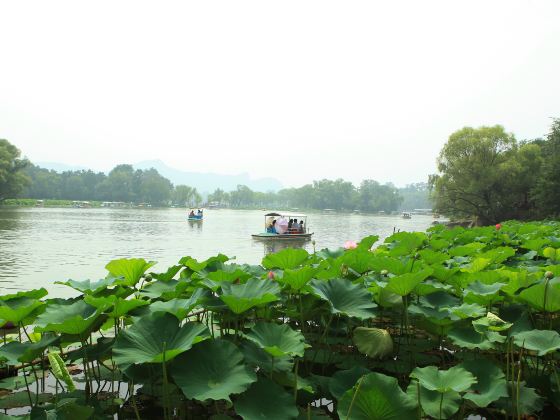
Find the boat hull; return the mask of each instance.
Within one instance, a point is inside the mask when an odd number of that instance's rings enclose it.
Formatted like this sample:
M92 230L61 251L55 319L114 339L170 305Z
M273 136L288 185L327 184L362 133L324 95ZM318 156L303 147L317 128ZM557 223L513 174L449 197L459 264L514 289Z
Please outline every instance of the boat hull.
M188 221L202 221L203 219L201 216L200 218L194 217L188 217Z
M303 240L308 240L312 238L313 233L297 234L281 234L263 233L258 234L253 234L251 235L253 239L264 240L278 241Z

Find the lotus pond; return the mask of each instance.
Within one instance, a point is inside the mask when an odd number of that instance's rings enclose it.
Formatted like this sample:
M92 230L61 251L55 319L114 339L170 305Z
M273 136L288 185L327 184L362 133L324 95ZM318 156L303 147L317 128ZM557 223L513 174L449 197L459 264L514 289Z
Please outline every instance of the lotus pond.
M366 237L353 249L322 250L310 253L302 249L288 249L266 256L260 265L240 264L221 254L201 262L187 256L164 272L152 272L153 263L140 259L119 259L106 264L107 276L99 280L69 280L62 283L81 293L72 299L48 298L45 288L0 296L1 343L0 353L0 418L181 418L306 419L329 418L354 419L497 418L557 418L560 414L559 348L560 274L560 222L527 223L507 222L501 226L470 229L435 227L425 232L398 232L373 249L377 236Z

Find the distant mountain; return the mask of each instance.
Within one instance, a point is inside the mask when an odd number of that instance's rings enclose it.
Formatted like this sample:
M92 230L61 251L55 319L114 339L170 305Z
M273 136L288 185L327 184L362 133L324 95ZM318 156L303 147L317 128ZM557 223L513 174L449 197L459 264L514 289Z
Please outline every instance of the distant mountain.
M67 164L52 162L36 162L35 165L49 170L53 170L59 173L65 172L66 171L70 171L86 170L90 169L85 167L79 166L67 165Z
M227 175L212 173L208 173L188 172L167 166L165 163L159 160L151 160L149 161L143 161L133 165L137 169L147 169L154 168L163 176L167 178L175 185L183 184L195 187L202 193L210 193L219 188L228 191L236 189L237 185L245 185L255 191L265 192L270 191L276 192L282 188L282 184L276 178L264 178L252 179L247 172L236 175Z

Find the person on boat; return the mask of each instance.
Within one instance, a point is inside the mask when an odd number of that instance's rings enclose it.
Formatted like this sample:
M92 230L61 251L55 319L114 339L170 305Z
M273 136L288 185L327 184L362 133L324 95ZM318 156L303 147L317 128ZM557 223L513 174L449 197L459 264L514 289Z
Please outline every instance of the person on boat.
M201 209L198 209L197 214L198 216L202 216L203 213Z
M188 216L190 217L194 217L195 216L194 211L195 210L191 210Z
M297 219L293 219L293 222L291 226L291 229L289 229L289 233L295 234L293 233L298 233L298 224Z
M278 231L276 229L276 220L273 220L272 225L272 232L270 233L278 234Z
M304 227L304 223L303 218L300 222L299 227L299 233L305 233Z
M288 223L288 231L290 231L292 229L293 223L294 222L293 219L290 219Z

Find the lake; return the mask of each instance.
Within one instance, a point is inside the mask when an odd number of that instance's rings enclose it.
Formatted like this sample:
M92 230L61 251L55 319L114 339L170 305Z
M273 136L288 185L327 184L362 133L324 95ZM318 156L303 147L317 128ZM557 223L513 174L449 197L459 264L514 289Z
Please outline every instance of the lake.
M220 252L236 259L238 263L258 264L266 253L278 251L288 245L284 243L266 243L252 239L250 234L263 231L265 211L249 210L209 209L205 211L205 220L201 222L187 222L185 209L97 209L53 208L0 208L0 294L45 287L53 297L67 297L76 294L68 286L54 285L54 281L100 279L106 275L105 265L112 259L133 257L157 261L154 271L163 271L184 256L205 259ZM416 231L426 230L433 221L431 216L414 216L410 219L393 216L317 212L308 214L308 228L313 231L316 249L341 247L346 240L356 240L369 235L379 235L382 239L393 233L393 229ZM303 247L313 252L313 246L310 240Z

